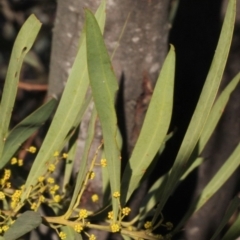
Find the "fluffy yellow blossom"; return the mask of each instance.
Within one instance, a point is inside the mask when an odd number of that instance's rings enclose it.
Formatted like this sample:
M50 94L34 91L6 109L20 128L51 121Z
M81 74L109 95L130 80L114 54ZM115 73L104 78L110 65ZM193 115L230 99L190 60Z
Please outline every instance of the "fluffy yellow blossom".
M117 191L113 193L113 197L118 198L120 197L120 193Z
M130 213L131 209L128 207L126 207L122 209L122 214L126 216Z
M107 160L105 159L101 159L100 163L102 167L106 167L107 165Z
M63 153L62 156L64 159L67 159L68 155L67 153Z
M54 164L50 164L48 168L49 173L50 172L54 172L55 168L56 168Z
M37 202L36 204L35 202L31 204L31 209L34 211L36 211L38 206L37 207Z
M53 199L56 203L59 203L61 200L61 196L59 195L55 195Z
M99 200L99 196L97 194L93 194L91 198L92 200L92 202L97 202Z
M0 191L0 200L1 200L5 199L5 195L4 192Z
M86 209L81 209L79 212L79 216L81 219L86 218L88 217L88 213Z
M54 178L50 177L47 179L47 181L48 183L53 184L55 182Z
M15 157L11 159L11 165L15 165L18 161L17 162L17 157L16 159Z
M89 240L96 240L96 238L94 234L92 234L89 236Z
M8 180L11 176L11 170L9 169L4 169L4 174L3 178L4 180Z
M46 179L45 178L44 176L40 176L39 178L38 176L38 182L42 182Z
M2 229L5 233L9 228L9 226L5 225L2 227Z
M6 186L7 188L11 188L11 182L6 182Z
M18 162L18 166L20 166L18 167L23 166L23 159L19 159Z
M42 194L39 198L39 202L44 202L45 200L45 198Z
M144 226L146 229L150 229L152 227L152 223L149 221L147 221L144 225Z
M58 157L59 156L59 152L58 151L54 151L56 152L52 155L55 157Z
M113 211L109 211L111 212L108 212L108 218L112 220L113 218Z
M35 153L36 151L36 147L32 146L30 146L29 149L26 150L31 153Z
M120 226L117 224L112 224L111 226L111 230L114 234L114 232L119 232L120 230Z
M90 177L88 177L92 180L93 178L94 180L95 174L93 171L90 173Z
M66 239L66 233L65 233L61 231L59 234L59 236L61 240Z
M80 224L76 224L74 227L74 230L79 233L83 230L83 228Z

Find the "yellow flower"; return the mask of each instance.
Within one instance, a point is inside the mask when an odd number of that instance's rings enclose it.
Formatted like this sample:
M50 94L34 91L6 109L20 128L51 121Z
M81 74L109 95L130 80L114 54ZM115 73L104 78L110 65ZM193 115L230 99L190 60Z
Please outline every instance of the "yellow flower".
M31 209L35 211L37 210L37 202L36 204L35 202L31 204Z
M11 188L11 182L6 182L6 186L7 188Z
M5 195L4 192L0 191L0 200L1 200L5 199Z
M146 229L150 229L152 227L152 223L149 221L147 221L144 225L144 226Z
M35 153L36 151L36 147L32 146L30 146L29 149L26 150L31 153Z
M99 196L97 194L93 194L91 198L93 202L97 202L99 200Z
M119 232L120 230L120 226L117 224L112 224L111 226L111 230L114 234L114 232Z
M54 198L53 198L56 203L60 202L61 200L61 196L59 195L55 195Z
M50 177L47 179L47 181L48 183L53 184L55 182L54 178Z
M68 155L67 153L63 153L62 157L65 159L67 159Z
M4 169L4 175L3 179L6 180L8 180L11 176L11 170L9 169Z
M48 168L48 169L49 172L53 172L55 169L56 168L54 164L50 164Z
M102 167L106 167L107 165L107 160L105 159L101 159L100 163Z
M23 166L23 159L19 159L18 162L18 166L20 166L18 167Z
M66 233L65 233L61 231L59 234L60 239L62 240L66 238Z
M9 228L9 226L5 225L2 227L2 229L5 233Z
M88 213L86 209L81 209L79 212L79 216L81 219L86 218L88 217Z
M111 212L108 212L108 218L112 220L113 218L113 211L109 211Z
M39 178L38 176L38 182L43 182L45 178L44 176L40 176Z
M83 230L83 228L80 224L76 224L74 227L74 230L79 233Z
M57 151L56 150L53 156L56 157L60 156L59 155L59 152Z
M91 234L89 237L89 240L96 240L96 239L95 235Z
M122 214L126 216L130 213L131 209L128 207L126 207L122 209Z
M92 180L93 178L94 180L95 174L93 171L90 173L90 177L88 177Z
M39 198L39 202L44 202L45 200L45 198L42 194Z
M17 162L17 157L16 159L15 157L11 159L11 165L15 165L18 161Z
M117 191L113 193L113 197L118 198L120 197L120 193Z

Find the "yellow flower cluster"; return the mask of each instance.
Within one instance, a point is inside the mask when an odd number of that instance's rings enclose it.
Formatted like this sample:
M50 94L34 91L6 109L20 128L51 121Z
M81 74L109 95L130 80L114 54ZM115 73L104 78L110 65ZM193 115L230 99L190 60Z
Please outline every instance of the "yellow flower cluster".
M131 210L129 207L126 207L122 209L122 214L126 216L129 215L129 214Z
M5 195L4 192L0 191L0 200L1 200L5 199Z
M99 196L97 194L93 194L91 198L92 200L92 202L97 202L99 200Z
M37 149L35 148L37 147L31 146L30 145L29 149L26 150L31 153L35 153Z
M90 173L90 177L88 177L92 180L93 178L94 180L95 174L93 171Z
M18 159L14 157L14 158L11 159L11 165L19 164L17 165L19 166L23 166L23 159Z
M54 164L50 164L48 168L49 173L50 172L54 172L54 171L56 167Z
M79 212L79 218L82 219L87 218L88 217L88 213L86 209L81 209Z
M74 227L74 230L79 233L83 230L83 228L80 224L76 224Z
M105 159L101 159L100 163L102 167L106 167L107 165L107 160Z
M115 223L111 225L111 230L114 234L114 232L119 232L120 230L120 226L117 224Z
M20 199L22 192L21 190L16 190L12 196L11 199L12 200L10 206L11 204L11 208L15 208L18 203L20 200Z
M118 198L120 197L120 193L117 191L113 193L113 197Z
M89 240L96 240L96 238L94 234L92 234L89 236Z
M61 231L59 234L59 236L61 240L66 239L66 233L65 233Z
M144 226L146 229L150 229L152 227L152 223L149 221L147 221L144 225Z
M112 220L113 218L113 211L109 211L111 212L108 212L108 218Z

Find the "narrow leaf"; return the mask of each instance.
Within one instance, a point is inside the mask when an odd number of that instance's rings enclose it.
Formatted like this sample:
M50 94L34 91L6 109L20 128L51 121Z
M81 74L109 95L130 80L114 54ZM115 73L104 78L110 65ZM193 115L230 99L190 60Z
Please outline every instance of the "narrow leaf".
M0 164L0 168L3 168L5 165L19 148L23 142L27 140L37 129L39 129L50 116L55 108L57 104L57 100L55 99L51 99L51 100L39 108L27 117L12 129L8 135L6 141L3 151L2 160L1 158Z
M239 229L240 223L240 215L238 215L237 219L235 221L232 225L228 230L224 236L223 236L222 240L237 240L237 239L240 235L240 227Z
M210 240L212 240L216 239L216 238L227 224L229 220L233 215L234 213L238 208L240 204L240 199L237 195L231 202L230 205L227 210L218 227L216 231Z
M173 102L174 77L175 69L175 53L172 45L164 63L155 87L150 104L148 108L147 112L142 128L141 132L134 149L133 150L132 155L126 168L123 175L122 188L123 202L127 201L133 192L137 187L146 170L154 158L164 141L170 124L172 112Z
M27 233L31 231L40 225L42 221L42 219L39 213L32 211L26 211L18 217L14 223L8 230L4 235L4 239L7 240L14 240L19 238Z
M86 32L87 52L88 72L94 101L99 117L102 129L104 142L104 152L106 156L112 194L115 192L120 192L120 153L116 138L117 134L117 120L114 105L115 92L118 88L116 76L113 71L109 56L105 45L103 39L102 33L94 16L89 10L85 10L86 18ZM119 208L117 199L112 197L114 216L115 220L116 220Z
M41 24L35 16L31 15L26 21L23 25L19 32L14 44L7 73L1 101L0 110L1 117L0 130L0 142L1 140L0 149L0 158L2 155L3 148L6 140L10 121L15 100L17 91L19 78L22 64L25 56L32 46L41 26Z

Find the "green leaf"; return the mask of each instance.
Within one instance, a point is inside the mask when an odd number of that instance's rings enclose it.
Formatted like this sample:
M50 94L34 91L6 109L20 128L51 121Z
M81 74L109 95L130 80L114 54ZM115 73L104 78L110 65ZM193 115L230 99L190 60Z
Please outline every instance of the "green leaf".
M7 137L10 120L16 96L18 85L19 78L22 64L25 56L32 46L41 26L41 24L35 16L31 15L26 21L23 25L19 32L15 42L13 48L8 69L7 73L1 101L0 110L1 119L0 124L0 142L1 140L0 149L0 157L2 156L3 148Z
M225 88L217 99L212 108L207 121L205 125L204 130L201 136L199 143L199 152L201 153L212 134L219 120L222 115L227 104L230 96L231 94L239 83L240 79L240 74L239 72Z
M134 149L133 150L132 155L126 168L123 175L122 187L123 203L125 203L130 197L133 192L138 186L146 170L150 164L153 160L159 149L164 142L170 123L171 119L173 103L174 75L175 71L175 53L172 45L166 58L161 71L154 90L150 104L148 108L146 116L138 139Z
M115 192L120 192L120 150L116 140L117 132L117 120L114 105L114 101L115 93L118 88L116 76L114 74L108 53L98 24L93 14L89 10L85 10L86 18L86 32L87 52L88 72L94 101L99 117L102 129L104 142L104 152L106 156L112 194ZM113 209L114 215L114 221L116 221L119 206L118 204L118 200L112 196Z
M37 182L37 178L42 175L46 172L46 163L50 164L54 160L53 155L55 151L60 151L64 144L65 139L74 125L76 124L76 120L79 115L79 113L84 106L87 90L89 85L89 81L87 68L86 49L85 32L84 30L81 36L82 40L75 60L72 69L68 78L66 86L51 125L32 167L28 177L25 185L26 189L23 193L21 198L21 202L24 202L26 198L30 187L35 185ZM104 29L104 23L102 15L104 15L106 11L100 10L103 12L98 12L98 15L101 19L101 28ZM103 1L100 6L102 10L105 5L105 1Z
M68 156L66 160L65 161L65 168L63 181L62 188L62 192L65 193L66 193L66 187L69 183L72 174L72 170L74 165L74 160L76 156L77 146L77 142L79 134L79 127L78 127L70 139L69 144L70 150L69 148L68 155Z
M207 185L203 190L197 204L196 203L195 212L203 206L218 190L229 178L234 172L238 167L240 163L240 142L231 155Z
M55 99L51 99L51 100L39 108L27 117L12 129L8 135L4 146L2 158L0 162L0 168L3 168L5 165L19 148L23 142L29 138L38 128L40 128L53 112L57 104L57 100Z
M95 131L95 125L97 117L97 114L96 109L94 106L92 113L89 124L88 128L87 137L85 143L83 154L81 161L81 168L80 168L78 173L73 195L72 195L67 214L68 216L68 213L71 213L71 209L73 209L74 204L75 204L80 191L83 186L83 183L85 179L88 170L87 167L88 161L88 157L92 142L93 142Z
M207 120L216 96L226 63L232 38L235 18L236 8L236 0L230 0L228 6L222 29L216 51L205 83L199 100L196 108L177 156L175 161L167 183L161 197L161 201L157 209L152 223L154 224L163 207L177 184L181 176L185 171L188 165L188 161L200 137L203 130L204 130L204 126Z
M240 223L240 215L238 215L237 219L235 221L231 226L223 237L222 240L236 240L240 235L240 227L239 229Z
M4 235L5 240L13 240L17 239L22 236L31 231L40 225L42 221L41 215L39 213L32 211L26 211L18 217L14 223Z
M210 240L212 240L216 239L216 238L227 224L229 220L233 215L234 213L238 208L240 204L240 199L237 195L231 202L230 205L227 210L218 227L216 231L213 236L212 236Z
M82 234L77 233L73 228L68 226L63 226L65 227L61 227L61 229L66 235L66 236L65 240L81 240L83 239L81 235Z

